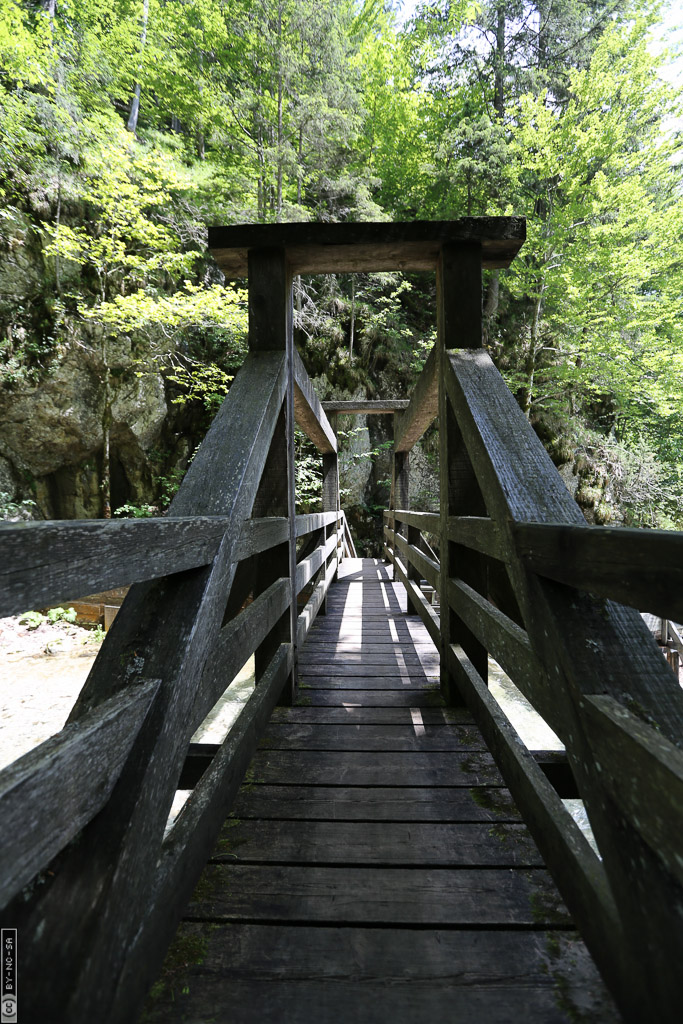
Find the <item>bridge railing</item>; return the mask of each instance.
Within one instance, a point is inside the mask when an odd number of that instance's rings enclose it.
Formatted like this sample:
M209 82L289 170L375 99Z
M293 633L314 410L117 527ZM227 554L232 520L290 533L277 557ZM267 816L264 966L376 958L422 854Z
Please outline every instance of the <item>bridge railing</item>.
M0 881L3 926L19 928L21 1007L27 1020L74 1021L134 1021L145 993L156 976L178 920L209 855L274 705L293 698L297 650L322 605L341 556L344 522L338 506L335 438L299 359L281 350L249 353L164 519L124 521L19 523L0 528L0 616L42 607L87 593L133 583L63 730L0 772L0 819L3 824ZM293 415L323 453L323 513L294 516ZM221 745L190 744L193 737L251 654L255 659L255 688ZM180 787L193 790L169 830L169 811Z
M683 620L683 533L588 526L552 463L484 349L474 349L435 353L415 391L418 401L403 426L413 424L410 444L434 416L439 395L441 498L440 514L397 508L385 512L385 552L407 590L411 609L419 614L441 653L442 690L447 699L470 707L588 945L627 1020L675 1021L680 1013L680 963L683 940L683 692L636 608L678 621ZM596 855L537 762L490 693L486 682L489 652L563 742L576 789L584 801L600 855ZM407 497L406 452L398 451L394 491ZM422 594L418 581L425 580L440 593L439 612ZM426 533L440 549L427 555L420 539Z

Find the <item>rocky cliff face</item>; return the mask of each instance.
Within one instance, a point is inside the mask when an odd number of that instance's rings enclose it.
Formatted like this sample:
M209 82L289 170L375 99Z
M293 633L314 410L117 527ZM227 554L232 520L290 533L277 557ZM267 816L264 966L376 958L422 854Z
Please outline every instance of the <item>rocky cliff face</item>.
M0 488L15 498L34 498L42 518L78 518L99 516L102 510L101 486L103 471L105 400L103 384L104 367L95 358L74 347L64 359L55 362L43 380L33 388L1 393L0 398ZM112 370L118 373L111 388L110 452L112 487L112 508L124 503L148 500L151 483L150 453L160 441L168 413L163 382L157 373L136 378L129 355L127 366L122 354Z
M0 237L0 345L3 385L0 389L0 490L10 501L33 500L35 518L88 518L103 515L103 481L109 464L112 509L127 503L138 504L154 500L155 478L184 466L194 445L179 435L178 420L186 414L168 404L162 377L153 367L140 367L131 338L103 339L100 329L75 317L63 319L59 332L55 327L58 302L56 287L44 263L39 229L16 211L3 222ZM62 287L76 287L78 282L62 278ZM109 460L105 455L108 432Z

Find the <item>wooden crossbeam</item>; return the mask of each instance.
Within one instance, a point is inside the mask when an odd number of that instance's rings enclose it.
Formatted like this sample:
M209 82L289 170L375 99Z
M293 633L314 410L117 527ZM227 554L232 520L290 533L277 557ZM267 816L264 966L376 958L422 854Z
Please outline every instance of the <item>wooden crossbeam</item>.
M248 271L248 253L251 248L277 246L284 246L291 274L315 274L348 272L411 271L435 270L443 244L477 241L482 245L482 265L486 268L507 267L525 241L527 224L522 217L467 217L452 221L329 223L253 224L209 228L209 248L226 278L245 278Z
M401 412L409 406L409 400L394 399L392 400L360 400L338 401L326 401L321 404L324 411L349 415L387 414Z

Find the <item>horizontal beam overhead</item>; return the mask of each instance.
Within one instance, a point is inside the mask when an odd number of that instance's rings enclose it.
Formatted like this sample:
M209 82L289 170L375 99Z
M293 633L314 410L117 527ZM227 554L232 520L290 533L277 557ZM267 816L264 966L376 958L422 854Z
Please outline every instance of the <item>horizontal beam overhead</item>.
M327 401L322 403L323 410L327 413L354 414L362 415L392 413L403 411L409 406L409 399L396 399L394 400L366 400L344 401Z
M467 217L452 221L258 224L209 227L209 248L226 278L247 278L248 251L257 247L285 247L290 270L294 274L395 271L435 271L442 245L463 242L481 244L482 266L489 269L507 267L525 241L527 224L523 217Z

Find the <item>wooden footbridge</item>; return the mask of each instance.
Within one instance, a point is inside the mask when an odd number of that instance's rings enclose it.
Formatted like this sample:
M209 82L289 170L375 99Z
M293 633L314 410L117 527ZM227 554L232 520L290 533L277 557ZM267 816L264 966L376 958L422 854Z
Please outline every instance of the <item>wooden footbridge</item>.
M151 521L20 523L0 529L1 615L132 582L65 729L0 774L2 928L17 929L19 1021L92 1022L156 1021L305 1022L548 1021L679 1021L683 946L683 692L637 610L683 622L683 534L589 527L481 344L481 267L505 267L524 241L523 220L482 217L447 223L255 226L212 230L210 246L227 277L249 277L250 352L165 518ZM292 342L292 274L393 270L436 270L438 341L410 400L394 406L394 478L385 524L385 561L354 557L339 500L335 435ZM565 754L528 750L486 686L490 654L563 741ZM409 449L438 416L442 505L439 514L409 510ZM257 685L221 745L195 744L192 737L252 653ZM293 427L295 420L323 453L323 511L295 516ZM599 856L565 809L566 795L585 800ZM178 789L192 792L169 829L169 813ZM439 609L425 596L427 585L440 596Z

